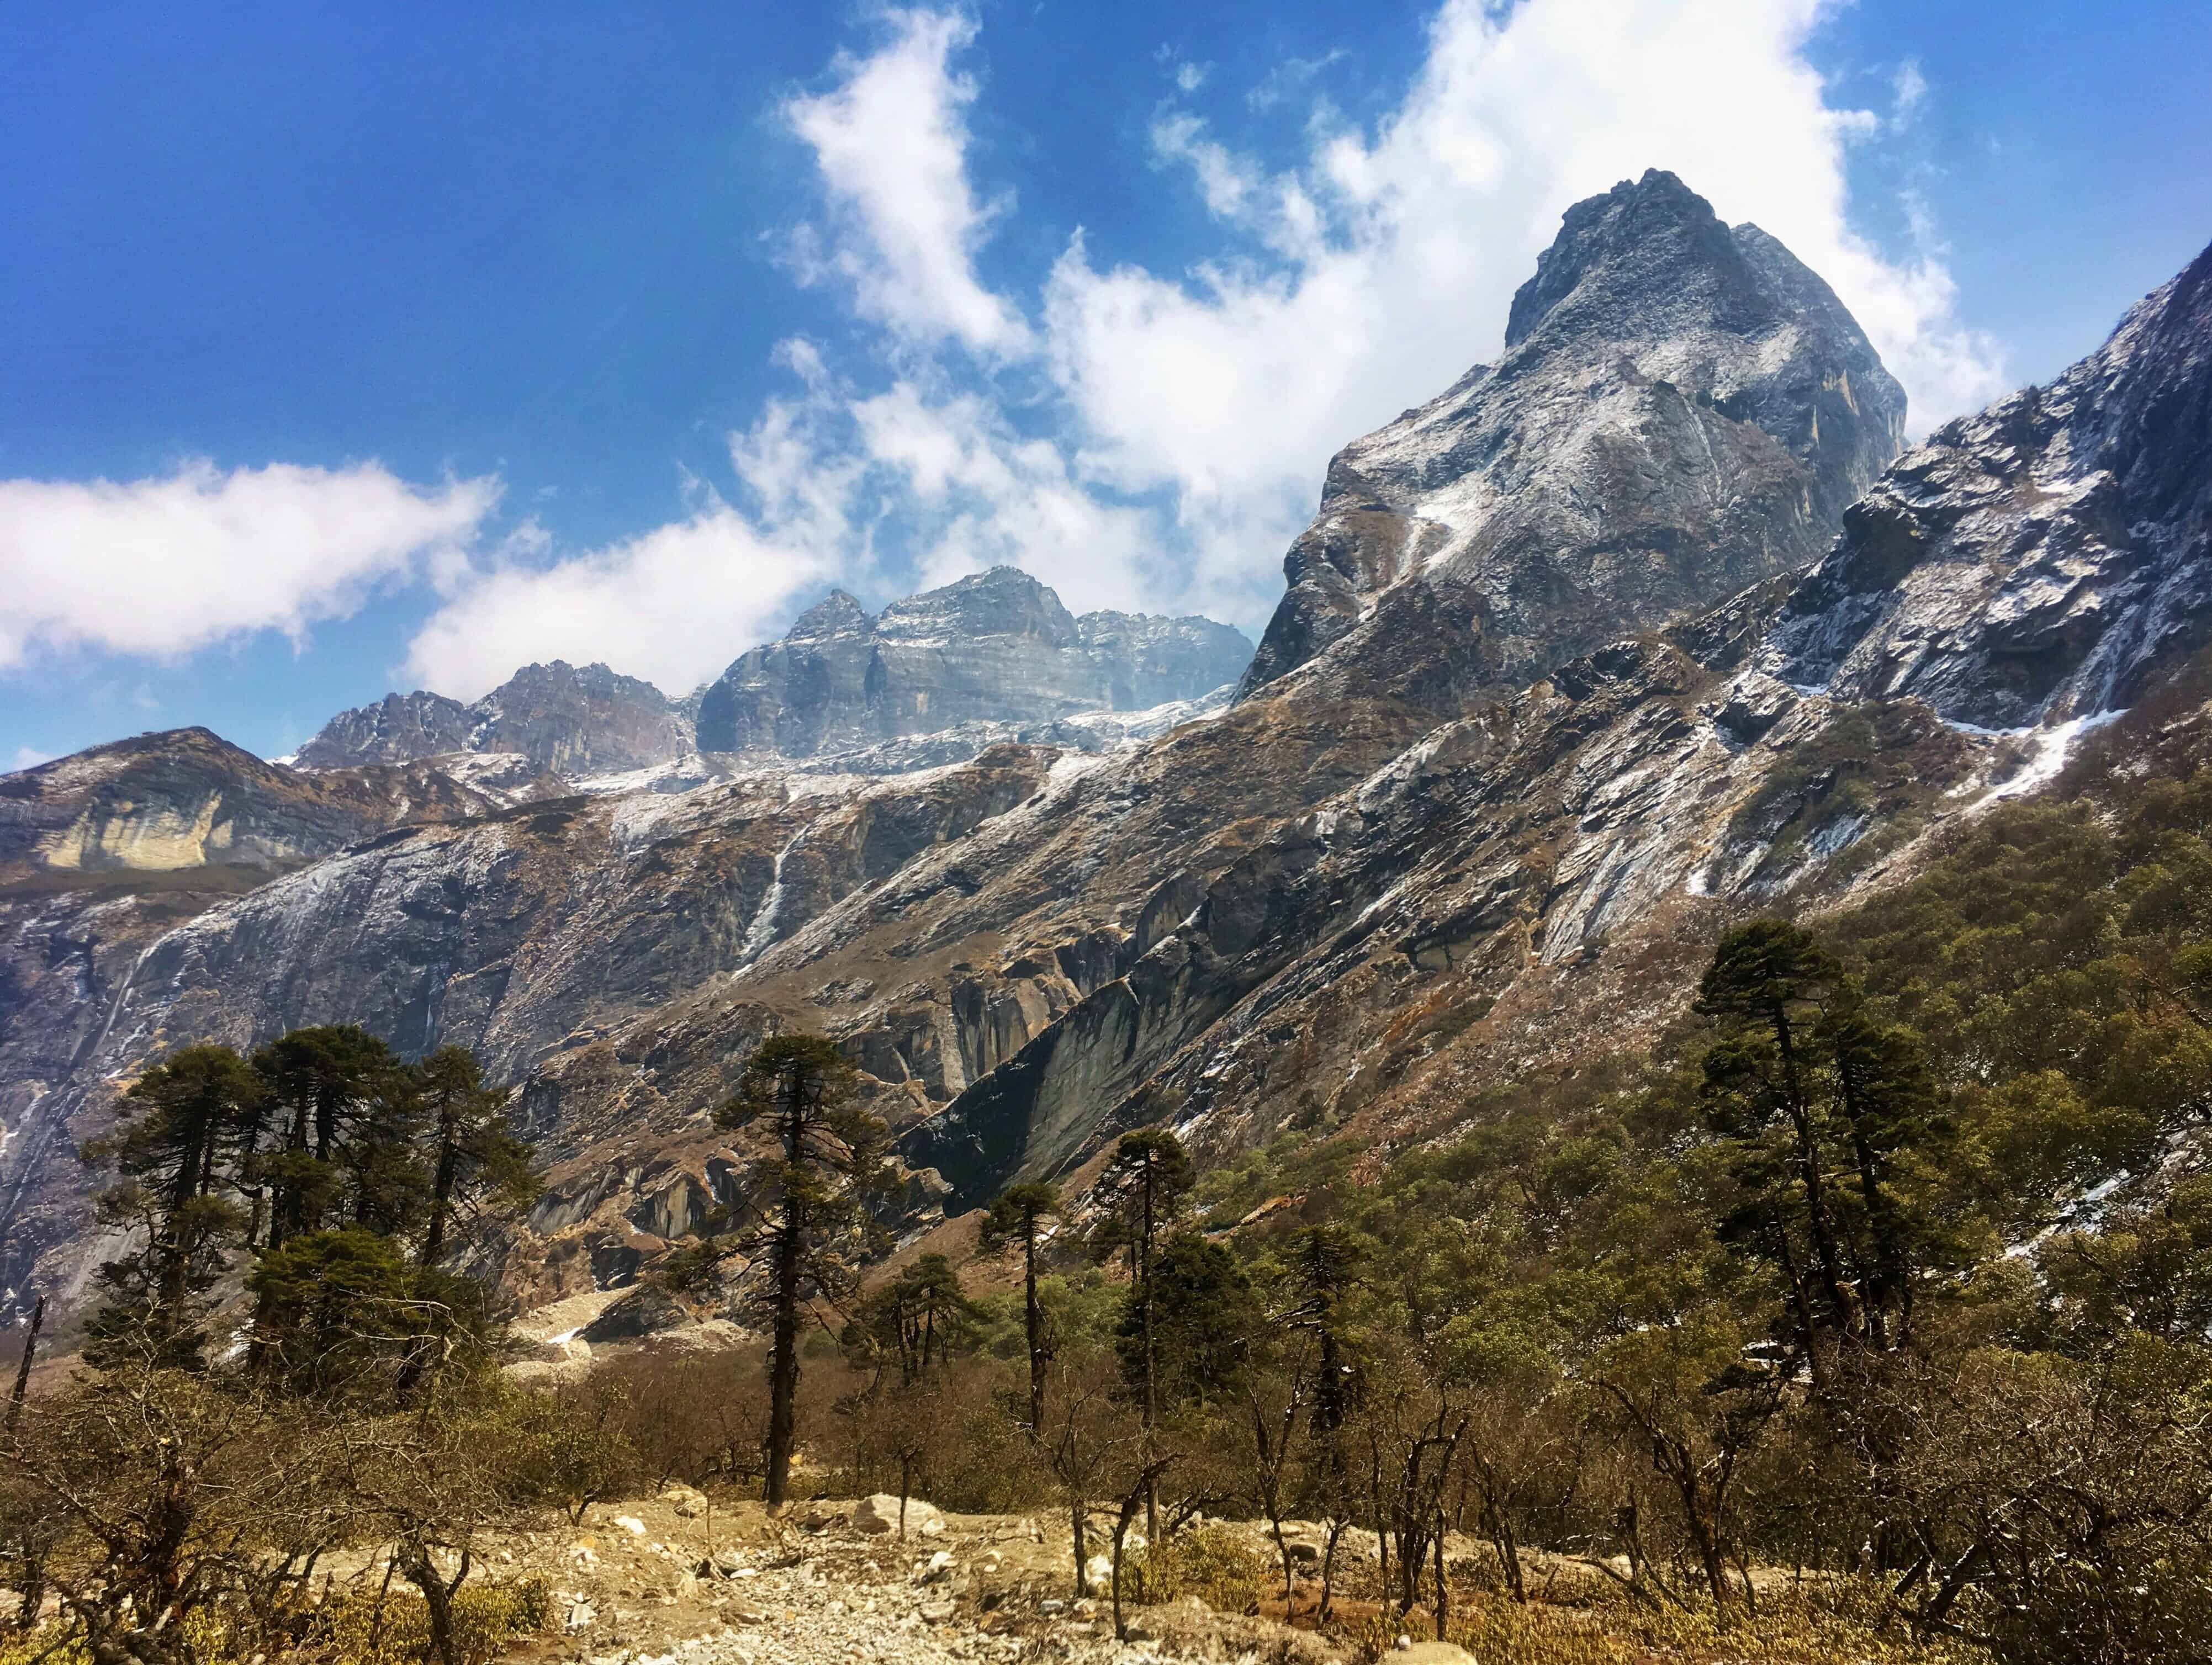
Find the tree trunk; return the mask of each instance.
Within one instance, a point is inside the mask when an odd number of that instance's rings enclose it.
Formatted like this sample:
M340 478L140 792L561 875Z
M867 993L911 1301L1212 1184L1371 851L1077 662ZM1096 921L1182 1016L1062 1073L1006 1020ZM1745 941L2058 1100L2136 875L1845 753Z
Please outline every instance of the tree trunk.
M1446 1571L1445 1524L1441 1511L1436 1519L1433 1542L1433 1566L1435 1583L1434 1619L1436 1637L1439 1642L1444 1639L1447 1626L1449 1600Z
M787 1205L775 1253L771 1371L771 1400L765 1501L771 1510L781 1507L788 1498L790 1471L795 1441L795 1406L799 1372L799 1279L801 1243L794 1205Z
M1828 1217L1818 1145L1813 1132L1810 1105L1802 1091L1795 1050L1793 1032L1786 1012L1778 1004L1770 1015L1784 1068L1789 1111L1798 1141L1801 1174L1806 1191L1809 1227L1819 1269L1838 1327L1848 1333L1854 1328L1851 1304L1845 1291L1840 1256Z
M1071 1517L1073 1551L1074 1560L1074 1586L1073 1599L1081 1600L1085 1595L1086 1540L1085 1502L1081 1497L1071 1492Z
M457 1576L450 1584L440 1576L427 1550L412 1552L404 1566L405 1574L424 1597L433 1650L441 1665L462 1665L456 1648L452 1620L452 1598L468 1570L468 1557L464 1553Z
M1032 1222L1024 1239L1025 1280L1025 1331L1030 1367L1030 1425L1033 1438L1042 1438L1043 1423L1046 1371L1043 1346L1042 1317L1037 1287L1036 1224Z
M46 1298L42 1294L37 1298L22 1348L18 1369L15 1378L5 1425L12 1431L20 1421L21 1407L27 1395L28 1378L34 1361L36 1344L42 1327L46 1310Z
M1148 1165L1144 1182L1141 1243L1143 1249L1141 1305L1145 1396L1143 1409L1145 1457L1147 1467L1145 1497L1148 1541L1157 1542L1158 1537L1157 1479L1149 1470L1157 1455L1154 1435L1157 1415L1157 1370L1153 1322L1152 1239L1155 1230L1153 1180ZM1116 1569L1120 1551L1116 1546Z
M455 1128L441 1127L438 1161L434 1180L429 1213L418 1262L424 1269L434 1266L442 1249L459 1163L459 1142Z
M787 1181L780 1231L774 1256L771 1399L765 1501L770 1510L780 1509L787 1501L790 1470L795 1441L795 1406L799 1369L799 1285L804 1254L804 1224L800 1206ZM802 1085L794 1079L786 1090L789 1096L780 1117L788 1170L795 1173L804 1157L805 1114Z

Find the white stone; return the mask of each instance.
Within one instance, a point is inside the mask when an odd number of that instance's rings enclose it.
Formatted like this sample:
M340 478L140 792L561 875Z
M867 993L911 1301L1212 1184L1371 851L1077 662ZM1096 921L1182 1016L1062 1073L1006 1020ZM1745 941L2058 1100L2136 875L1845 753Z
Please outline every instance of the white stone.
M854 1507L850 1522L857 1531L874 1535L897 1532L901 1516L900 1498L890 1494L873 1494L859 1501ZM907 1532L933 1535L945 1530L941 1513L932 1503L911 1497L905 1501L904 1516ZM927 1523L933 1520L937 1523L933 1533Z

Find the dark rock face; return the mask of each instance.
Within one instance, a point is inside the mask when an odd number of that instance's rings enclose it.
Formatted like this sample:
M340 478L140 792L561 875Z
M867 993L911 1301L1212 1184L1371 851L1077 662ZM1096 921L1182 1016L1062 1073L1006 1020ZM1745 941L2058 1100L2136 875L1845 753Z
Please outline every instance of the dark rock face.
M404 762L468 749L472 720L468 706L444 696L420 690L410 694L392 693L372 705L349 709L334 716L295 757L298 766L312 769L342 768L369 763Z
M601 663L579 668L557 661L526 666L499 688L469 706L428 691L391 695L375 704L340 713L301 750L295 761L302 768L320 769L414 760L456 752L520 755L538 769L573 777L624 772L671 761L690 749L691 724L679 708L649 684L615 673Z
M2029 388L1942 429L1903 459L1845 516L1838 545L1794 596L1776 638L1775 674L1794 684L1824 684L1838 698L1923 697L1948 719L2002 728L2089 715L2128 706L2151 671L2203 641L2212 628L2212 248L2131 309L2108 342L2047 388Z
M1576 205L1512 305L1504 356L1334 459L1317 518L1285 557L1289 591L1266 632L1240 693L1245 697L1308 664L1333 687L1383 688L1448 716L1477 696L1500 696L1617 635L1666 626L1761 580L1808 565L1821 552L1840 513L1898 450L1904 395L1829 288L1756 226L1727 227L1674 175L1656 172Z
M1250 653L1241 634L1208 620L1099 613L1073 617L1048 587L1015 568L1000 568L894 604L872 619L854 598L838 591L802 617L782 639L742 655L702 696L697 744L709 752L773 751L791 757L811 757L978 723L1039 723L1097 711L1134 710L1197 697L1237 679Z

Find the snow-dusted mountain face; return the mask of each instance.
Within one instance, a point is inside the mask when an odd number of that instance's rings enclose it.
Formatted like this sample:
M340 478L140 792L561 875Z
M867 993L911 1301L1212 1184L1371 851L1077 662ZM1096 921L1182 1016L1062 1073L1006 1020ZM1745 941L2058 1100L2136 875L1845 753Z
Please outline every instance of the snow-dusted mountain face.
M1477 696L1509 695L1548 671L1620 635L1658 629L1759 580L1806 566L1824 550L1843 510L1897 453L1905 399L1857 325L1826 284L1757 226L1728 227L1674 175L1656 171L1577 205L1513 302L1503 355L1332 459L1319 514L1285 559L1288 591L1266 632L1241 691L1248 696L1302 666L1334 689L1389 690L1449 714Z
M2046 388L2029 388L1942 429L1907 456L1844 515L1843 538L1812 580L1797 590L1775 635L1771 667L1780 678L1853 698L1921 697L1946 718L1998 729L2087 718L2131 705L2149 676L2204 640L2212 623L2212 251L2131 309L2107 343Z
M574 778L634 770L678 758L691 748L691 722L681 707L647 682L617 674L601 663L579 668L557 660L525 667L499 688L469 705L425 690L389 696L375 704L340 713L301 750L295 761L304 769L331 769L422 759L458 752L520 757L535 769Z
M1082 1176L1121 1128L1166 1120L1212 1161L1291 1127L1340 1133L1373 1154L1449 1126L1486 1085L1539 1060L1636 1043L1683 1006L1718 932L1749 911L1802 910L1879 883L1995 796L2050 779L2074 714L2167 678L2204 621L2202 486L2212 459L2207 333L2189 277L2033 404L2011 400L1877 473L1895 418L1878 364L1844 362L1778 393L1680 368L1729 363L1784 256L1726 231L1753 285L1691 280L1617 310L1581 249L1625 203L1658 206L1661 243L1696 218L1670 181L1649 179L1574 209L1497 367L1585 305L1588 333L1558 351L1594 371L1587 402L1644 411L1620 445L1540 398L1519 428L1489 406L1457 465L1422 464L1424 501L1526 480L1534 506L1487 509L1465 550L1387 578L1364 563L1389 539L1352 538L1345 628L1230 704L1126 719L1096 707L989 742L991 725L963 726L935 767L868 776L860 757L915 758L921 735L793 759L757 751L743 769L388 829L235 895L27 885L0 892L0 1291L73 1292L89 1263L84 1172L70 1147L105 1125L118 1085L168 1047L207 1036L246 1045L300 1023L363 1021L410 1050L452 1041L479 1049L545 1160L547 1190L531 1217L478 1249L526 1301L630 1278L730 1192L739 1165L708 1118L763 1034L801 1029L835 1036L899 1133L908 1227L979 1203L1011 1178ZM1959 527L2014 562L2086 548L2059 509L2098 501L2096 557L2057 671L2036 671L2018 705L1975 703L2011 674L2012 566L1954 558ZM1940 617L1922 664L1985 668L1911 687L1852 671L1860 647ZM1626 528L1619 542L1562 535L1556 611L1538 605L1538 526ZM1809 335L1856 339L1809 302L1771 342L1778 365ZM2005 410L2054 408L2072 414L2034 443L1996 441ZM1520 686L1498 681L1514 606L1535 669ZM1870 544L1891 503L1944 535ZM759 709L854 710L845 694L793 699L788 684ZM816 640L873 640L854 609L834 609ZM2069 497L2057 459L2111 481ZM2106 725L2093 745L2130 744L2142 714ZM2154 738L2212 721L2161 708ZM1709 228L1691 241L1733 271ZM1867 510L1843 513L1862 470ZM2130 677L2087 683L2118 655ZM1309 541L1345 513L1332 497Z
M1017 569L1002 567L893 604L872 618L856 599L840 590L803 616L781 640L744 653L700 698L697 745L708 752L765 751L809 758L976 724L1039 724L1095 712L1133 711L1197 699L1237 679L1250 658L1250 643L1234 629L1201 617L1165 617L1110 612L1072 616L1051 589Z

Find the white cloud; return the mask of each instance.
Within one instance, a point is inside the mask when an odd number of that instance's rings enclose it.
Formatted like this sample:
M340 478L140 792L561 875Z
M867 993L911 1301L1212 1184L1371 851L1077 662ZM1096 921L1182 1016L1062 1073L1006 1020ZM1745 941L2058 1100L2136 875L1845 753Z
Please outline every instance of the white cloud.
M277 629L301 641L313 622L348 615L378 583L406 580L459 556L499 500L496 479L451 480L434 489L410 485L373 461L338 470L281 465L224 472L200 459L165 476L126 482L0 481L0 671L22 665L35 652L89 649L168 658L263 629Z
M751 429L731 438L732 466L758 502L757 513L741 513L699 481L687 479L687 516L605 549L557 557L542 532L529 525L492 561L454 576L447 599L410 642L408 669L422 685L466 701L489 690L525 663L562 657L577 664L602 661L678 696L709 678L826 586L844 578L855 563L856 530L848 518L858 464L836 459L831 441L817 430L825 401L813 394L800 401L774 400ZM785 361L803 370L811 361L811 349L793 343Z
M979 352L1018 353L1028 345L1028 331L1017 309L978 281L971 258L1006 202L979 206L964 164L969 137L963 112L977 94L974 80L951 71L948 57L974 38L975 24L963 14L902 11L888 14L890 39L866 58L841 54L832 67L836 85L822 94L793 99L783 111L792 130L811 147L830 199L829 228L805 227L793 239L792 257L805 279L836 276L851 283L861 314L912 340L927 343L951 337Z
M833 570L805 550L765 538L756 525L724 503L629 541L545 568L501 565L479 574L428 621L410 645L409 669L421 684L462 699L477 698L525 663L561 657L578 664L602 660L678 695L714 675L787 611L795 596L825 584Z
M37 750L27 744L16 747L10 767L10 772L27 769L51 760L53 755Z
M1177 586L1173 574L1154 567L1159 555L1155 518L1147 511L1106 501L1072 475L1065 452L1048 440L1020 436L987 400L971 392L933 398L915 382L902 380L884 393L848 404L860 453L921 533L917 564L922 584L933 586L996 564L1018 565L1054 586L1071 610L1133 609Z
M1245 94L1247 106L1258 112L1272 108L1316 78L1323 71L1348 55L1345 48L1336 48L1311 58L1288 58L1278 64Z
M1176 86L1185 94L1195 93L1206 82L1212 68L1211 64L1200 64L1186 60L1177 64L1174 76Z

